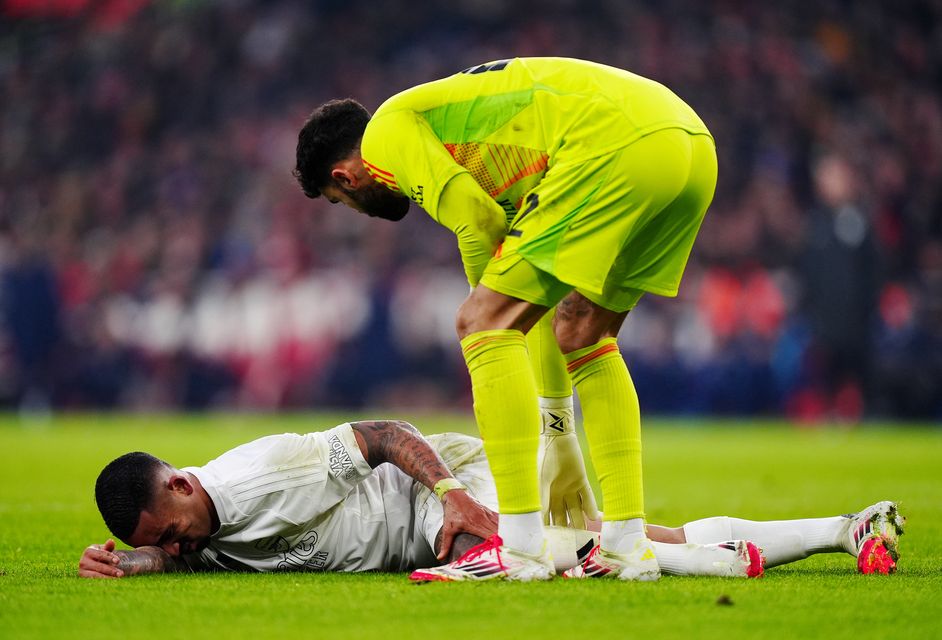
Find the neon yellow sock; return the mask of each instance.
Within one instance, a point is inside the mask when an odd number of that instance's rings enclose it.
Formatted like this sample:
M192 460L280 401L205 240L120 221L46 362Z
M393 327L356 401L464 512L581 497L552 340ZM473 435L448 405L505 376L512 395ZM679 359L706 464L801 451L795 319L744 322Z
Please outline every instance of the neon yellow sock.
M500 514L513 514L537 512L541 509L537 468L537 454L539 441L540 423L535 382L528 358L525 338L521 332L514 330L492 330L471 334L460 342L471 378L476 418L497 490Z
M570 374L581 402L585 429L592 461L598 477L604 502L604 521L644 518L640 426L640 410L636 391L614 338L607 338L592 346L566 354Z
M538 396L544 398L564 398L572 395L572 384L570 376L567 370L567 364L557 344L552 325L555 309L543 315L540 320L526 335L527 347L534 374Z

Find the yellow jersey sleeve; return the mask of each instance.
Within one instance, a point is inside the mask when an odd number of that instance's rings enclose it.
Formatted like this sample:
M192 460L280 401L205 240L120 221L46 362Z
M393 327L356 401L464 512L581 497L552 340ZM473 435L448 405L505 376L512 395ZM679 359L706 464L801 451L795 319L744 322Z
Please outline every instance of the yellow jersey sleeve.
M403 109L388 112L375 116L368 124L361 141L361 154L365 168L374 179L391 189L407 196L426 211L437 221L439 204L444 186L457 175L468 171L458 164L432 131L426 120L412 110Z
M480 280L488 263L508 230L504 210L484 192L470 174L464 173L455 176L446 186L441 195L438 221L456 235L465 272L470 286L476 286Z
M375 180L393 190L404 194L429 213L432 218L455 233L467 278L472 286L477 284L496 247L507 232L506 213L477 183L466 168L457 163L423 117L407 108L383 113L369 122L361 143L361 154L365 168Z

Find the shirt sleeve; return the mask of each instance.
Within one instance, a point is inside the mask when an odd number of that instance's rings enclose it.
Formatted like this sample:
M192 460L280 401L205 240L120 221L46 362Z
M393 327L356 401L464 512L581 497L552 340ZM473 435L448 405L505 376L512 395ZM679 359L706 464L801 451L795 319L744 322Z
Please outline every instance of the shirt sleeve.
M327 498L333 495L336 503L343 499L354 487L371 474L373 470L363 456L350 423L345 423L323 432L308 435L318 438L327 466L328 478L326 490Z
M486 194L470 175L465 173L455 176L446 186L440 199L439 222L454 233L458 240L459 249L467 278L471 286L476 286L480 280L487 264L493 255L496 248L507 232L506 214L502 208Z
M373 178L390 188L406 195L428 212L431 217L456 234L467 278L472 286L477 284L497 245L506 233L506 213L480 186L466 169L457 163L423 118L411 110L397 110L373 118L367 127L361 146L364 165Z

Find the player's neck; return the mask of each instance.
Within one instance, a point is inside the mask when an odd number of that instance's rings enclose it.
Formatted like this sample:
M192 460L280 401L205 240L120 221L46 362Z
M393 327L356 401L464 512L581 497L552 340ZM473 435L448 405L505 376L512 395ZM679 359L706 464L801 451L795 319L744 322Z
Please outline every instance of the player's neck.
M206 507L210 515L211 525L211 534L215 534L220 527L220 523L215 505L207 491L202 486L198 478L192 474L188 474L195 492Z

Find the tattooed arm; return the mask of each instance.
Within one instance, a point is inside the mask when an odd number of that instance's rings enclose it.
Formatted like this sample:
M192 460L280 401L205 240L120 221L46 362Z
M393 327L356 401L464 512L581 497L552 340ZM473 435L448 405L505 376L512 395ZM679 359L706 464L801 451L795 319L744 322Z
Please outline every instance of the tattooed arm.
M389 462L428 488L432 488L441 479L454 477L441 458L414 426L405 421L391 420L382 421L365 421L351 423L360 449L369 465L374 468L383 463Z
M110 539L104 545L92 545L86 548L79 563L79 576L91 578L113 578L150 573L163 573L190 570L184 561L173 557L158 547L146 546L131 550L115 550L115 541Z
M86 548L79 563L79 576L95 578L110 577L121 577L149 573L163 573L190 570L182 559L174 558L158 547L146 546L130 550L115 550L115 541L110 539L102 545L92 545Z
M352 423L355 436L366 461L374 468L383 463L391 463L422 484L431 489L441 479L454 477L441 458L414 426L404 421L366 421ZM442 498L444 514L439 547L437 551L439 560L448 557L456 535L464 533L481 538L486 538L497 532L497 515L482 505L465 490L452 490L445 493Z

